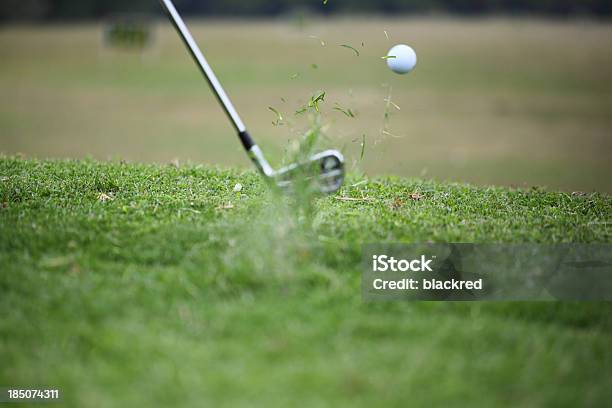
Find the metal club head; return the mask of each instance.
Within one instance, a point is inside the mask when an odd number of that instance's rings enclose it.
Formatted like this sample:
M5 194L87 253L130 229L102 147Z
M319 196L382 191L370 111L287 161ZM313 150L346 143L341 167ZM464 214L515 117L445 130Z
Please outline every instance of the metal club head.
M287 190L292 189L296 182L302 180L315 187L323 194L330 194L336 192L342 185L344 178L344 158L340 152L333 150L328 150L311 156L308 160L288 165L278 170L274 170L265 159L260 149L255 144L249 151L249 155L254 163L263 175L282 189Z
M310 183L323 194L331 194L337 191L342 185L344 178L344 157L340 152L333 150L328 150L316 154L312 156L305 162L291 164L276 171L273 177L277 185L283 189L291 189L296 180L302 179L306 180Z

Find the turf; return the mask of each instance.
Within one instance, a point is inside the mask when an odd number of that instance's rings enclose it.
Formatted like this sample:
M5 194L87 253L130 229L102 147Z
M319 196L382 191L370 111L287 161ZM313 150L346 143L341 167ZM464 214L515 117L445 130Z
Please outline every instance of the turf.
M610 402L612 375L612 305L605 303L365 303L360 299L360 245L376 241L525 242L611 242L612 199L604 194L575 195L532 189L526 190L439 183L415 179L385 178L362 181L355 175L337 196L316 199L310 208L270 194L255 173L190 165L180 167L92 161L45 161L2 156L0 168L0 384L15 386L49 385L62 387L65 406L94 407L156 406L348 405L603 406Z

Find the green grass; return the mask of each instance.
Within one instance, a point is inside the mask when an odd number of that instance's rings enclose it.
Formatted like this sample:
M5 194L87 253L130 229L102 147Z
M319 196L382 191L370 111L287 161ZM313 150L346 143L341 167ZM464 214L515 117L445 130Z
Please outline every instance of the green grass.
M334 405L604 406L610 401L612 374L612 306L608 303L363 303L360 294L360 246L367 242L611 242L612 199L603 194L575 195L533 189L521 190L392 178L376 179L351 187L356 175L337 196L316 199L311 214L289 199L271 195L255 173L189 165L180 167L93 161L43 161L0 157L0 384L13 386L54 385L62 388L67 407L290 405L321 406ZM369 198L365 201L347 202L337 197ZM424 196L420 201L408 198L415 191ZM236 182L244 185L241 192L232 191ZM100 200L102 192L113 199Z

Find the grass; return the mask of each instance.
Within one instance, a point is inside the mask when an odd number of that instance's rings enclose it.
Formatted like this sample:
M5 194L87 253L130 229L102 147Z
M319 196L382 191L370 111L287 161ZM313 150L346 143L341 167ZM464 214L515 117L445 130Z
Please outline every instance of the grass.
M326 101L320 105L336 146L370 176L389 174L412 177L424 174L430 179L525 187L537 185L568 191L612 191L610 180L612 144L612 53L612 24L587 21L551 21L532 19L369 18L312 20L302 29L285 20L243 21L205 20L188 23L247 126L266 152L272 151L279 157L290 140L303 130L300 122L293 133L285 126L273 126L272 106L287 119L318 90L326 91ZM249 166L220 108L169 23L158 24L154 45L143 54L107 48L101 44L101 24L26 26L3 26L0 32L0 152L40 157L82 158L89 154L98 159L121 157L127 160L166 163L176 159L229 166ZM419 65L409 76L394 75L381 58L395 43L410 43L418 53ZM381 136L387 91L383 84L393 86L393 101L402 108L390 117L387 131L401 138ZM336 103L356 114L352 118L335 109ZM360 158L363 134L367 141L363 162ZM360 54L341 48L341 44L354 46Z
M514 189L431 182L417 179L381 178L358 184L355 175L337 196L315 199L310 215L286 198L273 196L255 173L190 165L180 167L116 162L39 160L4 157L0 159L0 383L15 386L52 385L62 387L66 406L91 407L154 406L350 405L591 406L605 406L612 396L609 385L612 380L612 308L609 303L363 303L360 296L360 246L367 242L611 242L612 199L604 194L573 195L536 189ZM341 201L340 197L369 198L363 201ZM244 186L241 192L232 191L237 182Z

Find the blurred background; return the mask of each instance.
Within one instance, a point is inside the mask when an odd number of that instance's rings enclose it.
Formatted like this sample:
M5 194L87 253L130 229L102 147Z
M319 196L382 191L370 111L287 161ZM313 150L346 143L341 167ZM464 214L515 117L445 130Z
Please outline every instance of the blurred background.
M315 92L326 91L321 113L330 145L343 149L352 170L371 176L384 174L525 187L536 185L570 191L612 191L612 1L546 0L390 0L373 2L360 0L238 0L176 0L177 7L188 19L189 26L250 130L276 165L286 150L309 125L308 115L295 114ZM0 153L41 157L120 159L163 163L190 162L224 166L250 166L229 123L155 0L3 0L0 4ZM397 42L414 46L420 59L415 71L403 77L392 73L381 58Z

